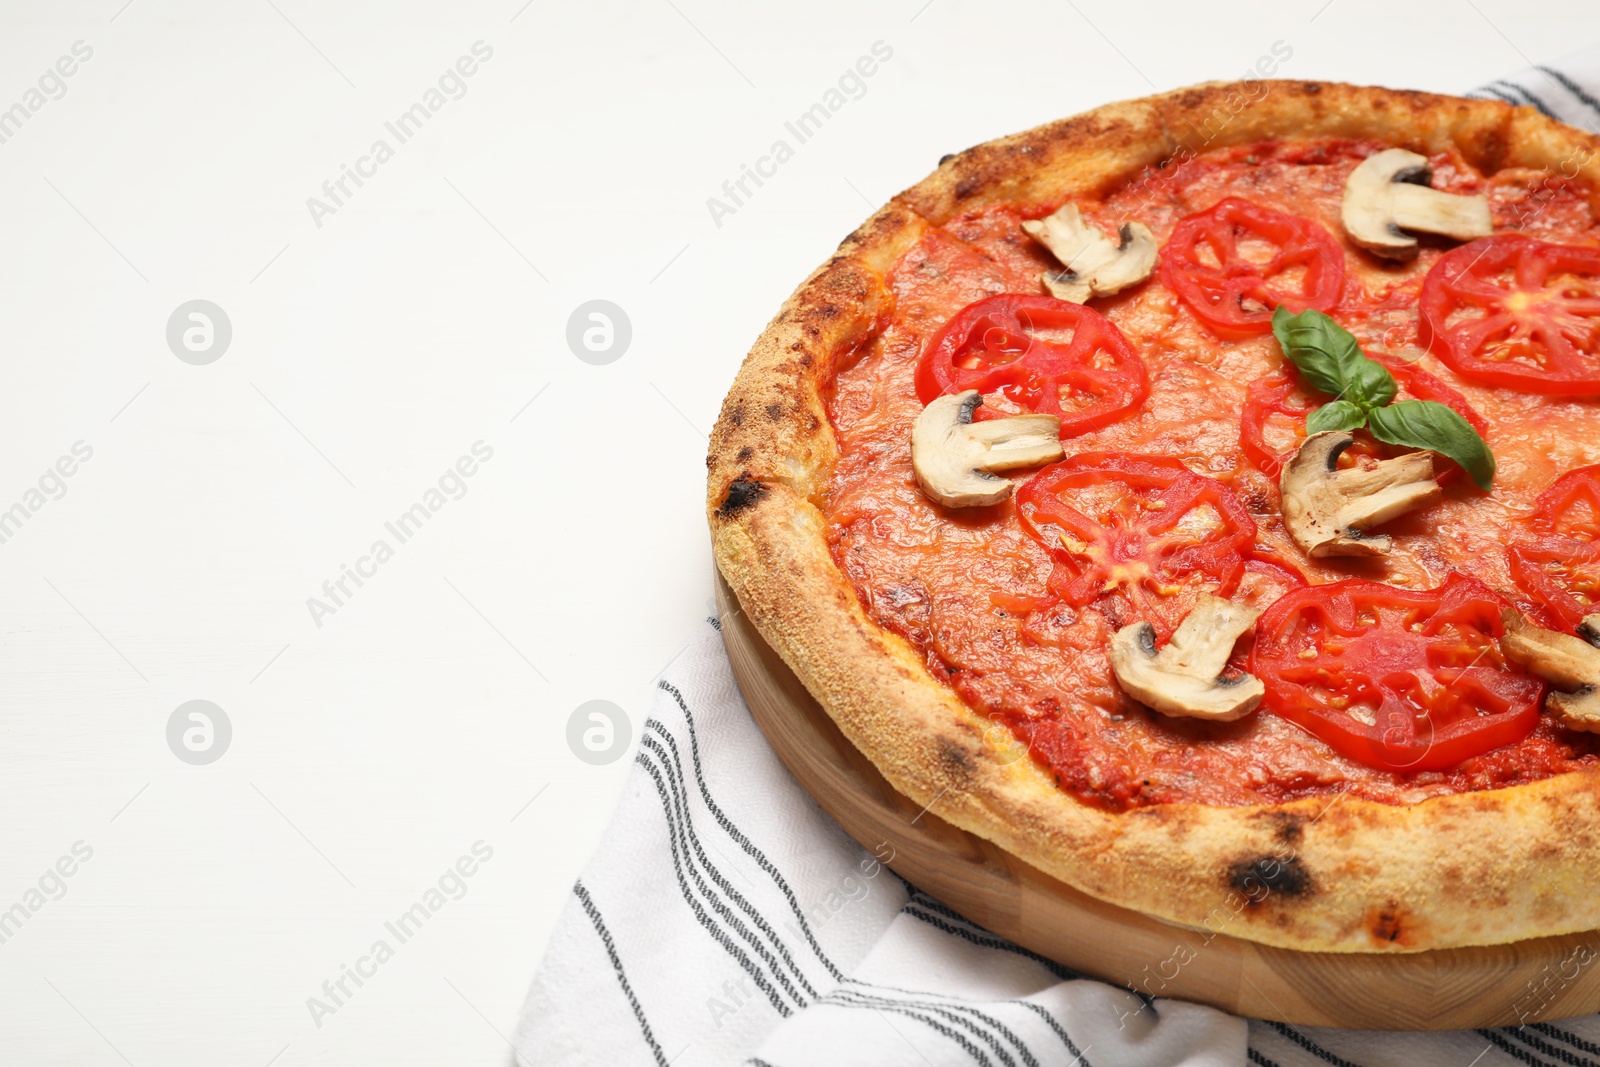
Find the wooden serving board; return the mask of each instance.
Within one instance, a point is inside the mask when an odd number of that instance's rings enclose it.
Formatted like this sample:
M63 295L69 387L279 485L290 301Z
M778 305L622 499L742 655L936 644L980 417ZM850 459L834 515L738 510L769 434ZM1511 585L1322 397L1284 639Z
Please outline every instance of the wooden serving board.
M1560 1019L1600 1011L1600 933L1581 933L1501 945L1403 954L1303 953L1182 927L1098 900L1052 878L989 842L940 820L897 792L849 741L754 627L719 574L716 592L723 636L738 683L756 721L783 762L826 811L869 850L890 843L892 869L973 922L1074 970L1150 994L1209 1004L1236 1014L1302 1025L1395 1030L1460 1029Z

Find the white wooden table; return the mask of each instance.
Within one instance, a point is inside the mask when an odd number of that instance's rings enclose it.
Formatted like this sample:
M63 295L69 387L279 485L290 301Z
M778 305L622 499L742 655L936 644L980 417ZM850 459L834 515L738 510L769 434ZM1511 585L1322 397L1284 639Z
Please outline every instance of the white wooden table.
M923 176L943 153L1113 99L1241 74L1277 51L1280 74L1457 90L1600 37L1593 5L1500 0L1414 5L1348 0L1199 6L1175 1L1099 8L945 0L755 6L691 0L583 4L137 0L0 4L0 353L0 1062L23 1064L507 1063L509 1032L543 943L606 819L630 762L585 763L568 746L568 718L585 701L609 700L640 728L656 677L710 608L711 572L701 514L704 439L741 354L788 292L874 205ZM601 353L568 347L568 318L593 299L624 312L632 339L618 349L620 319L579 321ZM167 739L174 710L197 699L222 709L232 733L222 752L219 716L178 722L177 756ZM802 145L784 124L836 98L838 106ZM196 299L220 308L228 321L180 317L169 347L168 318ZM747 164L767 174L730 201Z

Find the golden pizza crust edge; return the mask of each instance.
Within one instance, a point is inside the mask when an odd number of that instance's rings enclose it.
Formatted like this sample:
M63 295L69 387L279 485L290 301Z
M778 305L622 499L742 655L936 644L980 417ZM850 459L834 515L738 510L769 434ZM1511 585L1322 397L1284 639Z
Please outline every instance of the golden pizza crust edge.
M1600 189L1600 140L1526 109L1488 101L1316 82L1215 83L1095 110L947 156L935 173L872 215L788 300L751 349L724 403L709 446L707 508L717 565L752 621L850 740L900 793L1090 896L1181 924L1288 949L1341 952L1413 951L1499 943L1600 928L1600 772L1568 773L1531 784L1395 806L1338 795L1264 806L1158 805L1114 813L1090 807L1057 788L1048 772L1018 752L1009 732L977 714L930 674L918 652L870 619L827 548L827 520L817 504L838 452L822 397L838 356L866 338L892 302L884 280L895 260L931 226L987 204L1092 195L1176 154L1278 138L1369 137L1426 152L1453 147L1483 171L1527 165L1583 176Z

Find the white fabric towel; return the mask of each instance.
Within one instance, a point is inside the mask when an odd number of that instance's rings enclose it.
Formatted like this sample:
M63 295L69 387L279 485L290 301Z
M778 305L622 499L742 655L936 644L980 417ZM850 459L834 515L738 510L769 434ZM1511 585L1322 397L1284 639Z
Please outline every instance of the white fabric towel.
M826 1067L849 1064L926 1067L977 1063L983 1067L1226 1065L1370 1065L1480 1067L1515 1064L1600 1066L1600 1016L1491 1030L1404 1034L1304 1028L1237 1018L1218 1010L1173 1000L1151 999L1074 973L977 927L894 875L838 827L784 769L749 716L712 622L667 671L617 814L560 918L513 1039L520 1067L599 1065ZM1538 107L1585 129L1600 129L1600 48L1496 83L1474 93Z

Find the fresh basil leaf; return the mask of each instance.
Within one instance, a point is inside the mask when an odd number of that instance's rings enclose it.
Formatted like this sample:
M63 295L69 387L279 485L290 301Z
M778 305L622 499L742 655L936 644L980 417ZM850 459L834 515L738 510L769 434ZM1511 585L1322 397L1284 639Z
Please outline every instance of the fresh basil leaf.
M1489 490L1497 464L1486 443L1472 426L1458 413L1444 404L1430 401L1409 400L1373 410L1368 414L1370 432L1379 440L1392 445L1430 450L1457 462L1466 470L1480 488Z
M1318 408L1309 415L1306 422L1307 435L1332 430L1349 432L1359 428L1366 424L1369 415L1361 406L1346 400L1335 400Z
M1396 395L1397 385L1386 368L1365 356L1354 336L1325 314L1310 308L1296 316L1280 305L1273 315L1273 331L1285 356L1295 365L1309 385L1321 392L1368 410L1387 404Z
M1395 397L1398 387L1391 373L1382 364L1363 356L1363 362L1356 367L1353 375L1348 381L1340 399L1347 400L1368 411L1389 404Z

